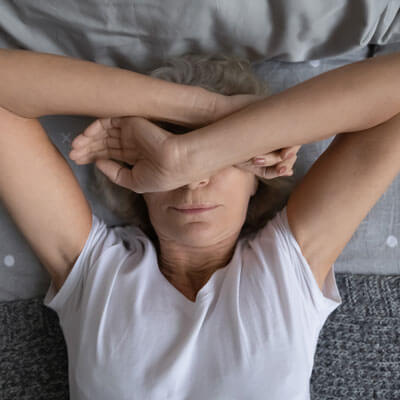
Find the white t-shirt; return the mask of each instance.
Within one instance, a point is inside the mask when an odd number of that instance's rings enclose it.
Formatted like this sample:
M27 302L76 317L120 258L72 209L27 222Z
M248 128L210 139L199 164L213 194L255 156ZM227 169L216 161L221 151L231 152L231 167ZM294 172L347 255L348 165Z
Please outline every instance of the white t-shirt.
M342 303L336 284L333 265L326 279L322 293L288 225L285 207L251 239L245 238L238 241L232 259L226 267L217 270L197 295L196 302L190 301L167 280L159 269L155 247L142 230L134 226L110 227L92 213L92 227L84 248L59 292L55 296L52 282L43 303L57 312L68 349L70 395L72 400L244 400L308 400L313 361L319 333L329 314Z

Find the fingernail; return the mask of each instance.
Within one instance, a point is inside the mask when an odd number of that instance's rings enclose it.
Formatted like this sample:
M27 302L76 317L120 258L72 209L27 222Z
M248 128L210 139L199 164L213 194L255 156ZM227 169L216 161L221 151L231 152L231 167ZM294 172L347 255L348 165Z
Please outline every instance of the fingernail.
M284 158L286 159L290 158L295 154L293 152L289 154Z
M279 169L279 173L281 174L285 172L286 171L286 167L283 167Z
M254 164L261 165L265 163L265 159L263 158L256 158L253 160Z

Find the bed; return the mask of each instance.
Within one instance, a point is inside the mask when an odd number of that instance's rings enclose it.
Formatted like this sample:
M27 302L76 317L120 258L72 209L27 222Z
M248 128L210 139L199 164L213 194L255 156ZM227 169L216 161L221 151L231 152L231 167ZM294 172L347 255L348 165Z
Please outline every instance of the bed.
M190 52L205 53L215 52L247 57L258 75L268 83L272 93L277 93L319 74L362 59L400 51L400 0L361 0L350 2L321 3L303 0L256 0L249 2L227 0L180 3L174 0L148 2L133 0L129 3L121 0L73 0L56 6L49 0L34 1L4 1L0 5L0 46L4 48L18 48L71 56L144 73L159 66L167 57ZM398 329L400 254L400 178L398 176L361 224L335 263L338 284L344 303L330 317L320 335L312 380L312 392L316 399L335 399L400 398L400 360L395 349L399 341ZM68 385L66 349L56 314L41 304L50 283L50 278L0 202L0 399L68 399ZM52 116L39 119L54 144L64 156L77 177L94 213L112 226L125 223L106 208L92 191L93 164L78 166L67 157L72 140L94 119L87 116ZM323 141L306 144L299 150L293 178L298 182L331 142L331 138Z

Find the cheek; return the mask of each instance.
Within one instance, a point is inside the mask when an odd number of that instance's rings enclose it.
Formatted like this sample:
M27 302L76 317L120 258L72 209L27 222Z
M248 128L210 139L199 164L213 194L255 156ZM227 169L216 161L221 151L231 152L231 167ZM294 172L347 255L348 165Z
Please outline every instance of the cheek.
M172 203L169 199L170 197L166 191L166 193L155 193L147 194L143 195L147 208L149 215L158 220L161 218L165 218L169 216L170 212L168 208Z
M249 193L243 189L238 189L225 193L224 200L224 209L222 214L228 223L230 219L235 225L240 221L246 218L250 197Z
M228 188L231 192L235 193L239 190L246 192L249 190L252 191L257 180L255 174L250 172L245 171L235 167L228 167L215 176L217 178L215 183L219 186L223 188Z
M254 176L252 177L247 176L245 180L242 175L241 179L237 179L229 181L224 182L224 186L221 186L221 193L226 204L230 204L236 208L247 206L249 200L253 194L255 187Z
M148 194L144 194L143 197L148 207L160 207L165 201L165 195L164 197L163 193L146 193Z

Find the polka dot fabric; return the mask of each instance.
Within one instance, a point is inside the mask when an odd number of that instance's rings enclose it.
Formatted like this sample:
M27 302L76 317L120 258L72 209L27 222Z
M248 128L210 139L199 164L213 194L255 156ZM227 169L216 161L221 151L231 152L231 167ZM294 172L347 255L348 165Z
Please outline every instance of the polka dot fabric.
M400 272L400 250L399 246L400 234L400 178L398 177L363 221L335 263L336 272L388 274L396 274ZM50 277L0 202L0 300L8 301L18 299L25 299L46 294L50 283ZM278 93L317 75L353 62L388 52L400 51L400 42L398 45L367 47L358 48L335 57L310 59L303 62L282 62L276 59L253 62L254 72L268 83L271 93ZM112 226L125 223L105 208L90 189L93 164L78 166L68 158L71 141L92 122L93 118L74 116L47 116L39 119L53 143L63 155L75 174L94 213ZM326 150L333 138L303 145L298 154L293 177L297 182L301 180L318 157Z

